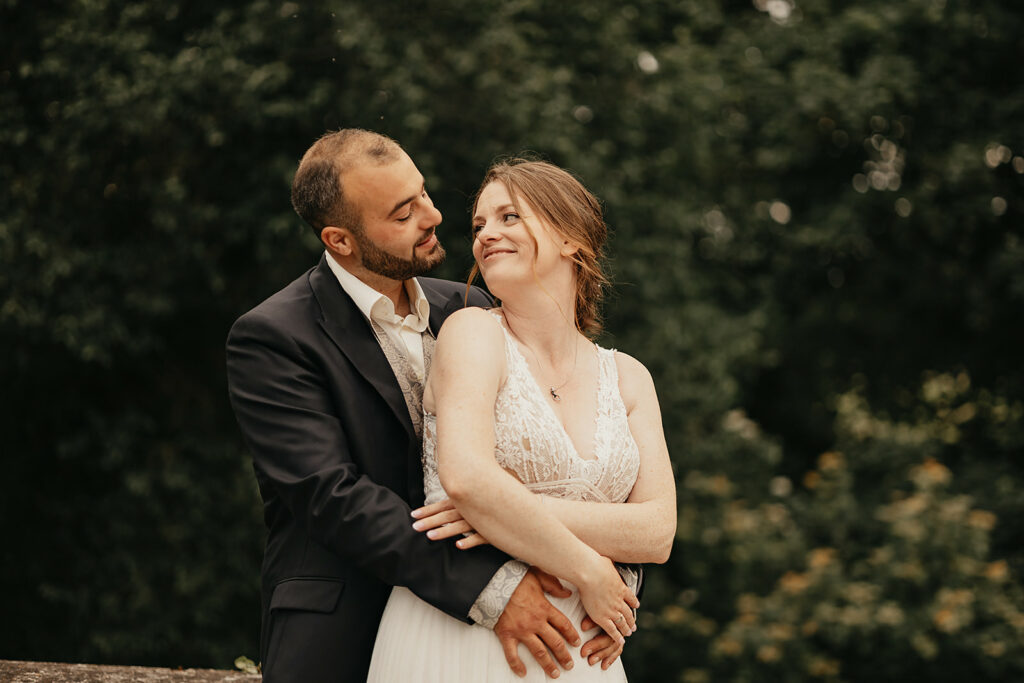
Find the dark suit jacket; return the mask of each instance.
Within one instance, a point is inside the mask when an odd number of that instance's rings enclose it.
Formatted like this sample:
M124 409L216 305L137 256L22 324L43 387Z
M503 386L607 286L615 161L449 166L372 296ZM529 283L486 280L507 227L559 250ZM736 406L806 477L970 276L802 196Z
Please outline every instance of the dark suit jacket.
M490 546L461 552L450 542L432 542L411 528L410 509L423 503L420 449L402 393L369 325L326 264L326 257L314 268L237 320L227 340L228 384L233 408L253 457L268 533L262 576L261 656L265 681L364 681L377 627L392 584L406 586L430 604L463 621L480 592L508 557ZM447 315L463 306L464 285L430 278L418 278L431 306L430 327L436 334ZM487 296L474 288L469 303L486 307Z

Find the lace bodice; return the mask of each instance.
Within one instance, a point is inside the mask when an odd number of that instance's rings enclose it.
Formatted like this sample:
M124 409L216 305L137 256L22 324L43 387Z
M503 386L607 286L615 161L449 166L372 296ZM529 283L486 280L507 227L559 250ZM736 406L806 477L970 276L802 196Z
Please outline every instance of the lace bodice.
M511 472L532 491L561 498L599 502L624 502L633 488L639 469L639 452L629 429L626 411L619 392L614 350L597 347L599 375L593 459L583 458L578 454L570 437L547 402L545 395L531 374L526 361L503 324L508 375L495 398L495 457L499 465ZM446 497L438 476L436 453L436 417L426 412L424 419L423 460L426 503L430 504Z

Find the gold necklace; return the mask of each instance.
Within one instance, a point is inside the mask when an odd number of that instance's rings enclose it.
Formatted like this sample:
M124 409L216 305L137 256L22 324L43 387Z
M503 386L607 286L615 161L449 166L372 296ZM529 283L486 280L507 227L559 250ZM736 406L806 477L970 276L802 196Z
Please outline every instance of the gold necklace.
M558 387L549 386L548 390L550 395L555 402L561 402L561 397L557 392L567 385L572 378L577 367L578 353L579 346L578 341L574 337L575 348L573 365L567 378ZM513 336L521 340L516 333L512 330L506 315L502 309L502 316L505 321L506 326ZM539 370L540 368L540 363L533 349L523 341L523 344L530 352L534 359Z

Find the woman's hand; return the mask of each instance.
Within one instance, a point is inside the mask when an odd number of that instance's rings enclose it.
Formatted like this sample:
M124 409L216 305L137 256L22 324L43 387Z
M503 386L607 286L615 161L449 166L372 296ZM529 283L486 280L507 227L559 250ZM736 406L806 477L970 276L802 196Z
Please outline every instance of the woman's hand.
M607 670L623 652L624 643L614 639L605 632L601 631L585 643L581 649L580 656L586 660L591 667L600 661L602 670ZM598 627L588 615L582 622L581 631L585 632Z
M636 629L633 609L639 608L639 602L635 595L623 582L610 559L596 554L596 559L581 573L584 578L577 583L581 601L590 619L616 641L621 644L626 636L631 635Z
M418 520L412 525L415 530L423 532L432 540L439 540L449 538L461 534L466 536L456 542L456 546L461 549L466 549L490 543L483 536L476 532L462 516L449 499L445 498L439 502L413 510L411 515Z

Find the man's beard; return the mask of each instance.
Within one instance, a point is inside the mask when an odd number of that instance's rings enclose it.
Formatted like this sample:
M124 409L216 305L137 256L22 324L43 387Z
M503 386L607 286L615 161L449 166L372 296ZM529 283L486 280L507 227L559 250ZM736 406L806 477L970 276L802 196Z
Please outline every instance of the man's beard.
M405 259L387 252L376 245L361 232L353 231L353 236L360 251L362 266L374 273L398 281L403 281L426 273L443 262L446 253L439 241L431 252L422 258L417 256L414 247L410 259Z

